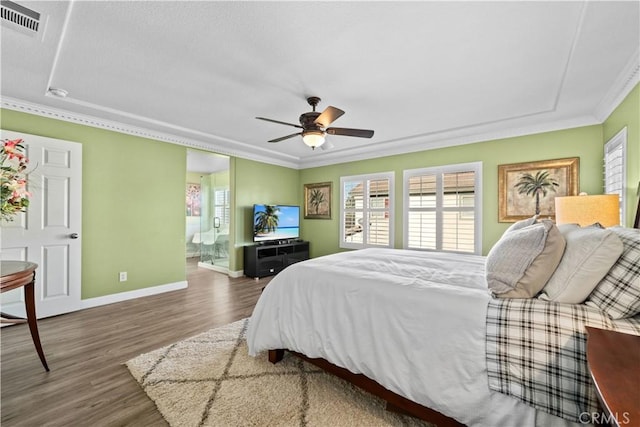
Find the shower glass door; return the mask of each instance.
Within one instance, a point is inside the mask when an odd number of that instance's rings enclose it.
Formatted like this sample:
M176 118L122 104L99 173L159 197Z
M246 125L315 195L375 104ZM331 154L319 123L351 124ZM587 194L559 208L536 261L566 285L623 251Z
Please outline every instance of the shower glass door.
M201 177L201 207L202 211L200 225L200 266L228 273L229 259L229 222L230 218L229 199L228 170Z

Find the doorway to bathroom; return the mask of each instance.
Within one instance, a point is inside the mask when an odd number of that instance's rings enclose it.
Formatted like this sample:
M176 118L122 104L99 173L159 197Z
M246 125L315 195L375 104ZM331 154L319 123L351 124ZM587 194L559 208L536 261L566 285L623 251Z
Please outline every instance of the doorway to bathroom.
M198 258L198 267L206 268L228 274L229 270L230 197L229 158L226 156L194 150L188 150L187 154L186 241L187 245L186 252L188 258Z

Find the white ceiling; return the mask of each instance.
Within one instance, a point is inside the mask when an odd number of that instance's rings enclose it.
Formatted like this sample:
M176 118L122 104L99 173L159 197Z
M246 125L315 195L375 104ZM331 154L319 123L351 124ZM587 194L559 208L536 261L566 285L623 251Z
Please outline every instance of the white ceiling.
M93 125L296 168L302 168L524 134L601 123L638 81L640 46L640 2L480 2L302 2L125 1L17 2L42 14L45 25L35 37L2 24L1 89L3 107ZM319 111L331 105L347 111L334 126L376 130L372 139L328 135L329 149L312 151L297 137L272 145L267 140L294 133L299 129L254 119L261 116L296 124L301 113L311 111L305 97L321 96ZM48 87L64 88L69 94L64 100L47 94Z

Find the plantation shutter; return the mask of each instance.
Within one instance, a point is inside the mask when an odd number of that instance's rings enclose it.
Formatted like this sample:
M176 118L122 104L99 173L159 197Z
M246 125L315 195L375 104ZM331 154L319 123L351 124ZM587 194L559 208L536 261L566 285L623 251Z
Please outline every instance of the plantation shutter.
M413 249L437 249L437 228L436 224L437 206L437 178L435 174L425 174L411 177L410 176L408 184L409 188L408 231L408 248Z
M214 195L214 216L220 219L221 224L225 225L229 225L230 221L230 191L227 189L222 189L220 190L215 190Z
M624 185L626 177L626 128L612 138L605 144L604 151L604 194L618 194L620 198L620 224L624 226L625 222L624 214L625 210L625 202Z
M388 173L373 175L346 177L341 177L341 199L342 203L341 210L341 247L350 248L357 248L373 246L392 247L392 211L393 189L393 173Z
M479 216L480 208L479 197L480 163L405 171L405 248L416 249L477 253L481 250L479 238L480 226Z

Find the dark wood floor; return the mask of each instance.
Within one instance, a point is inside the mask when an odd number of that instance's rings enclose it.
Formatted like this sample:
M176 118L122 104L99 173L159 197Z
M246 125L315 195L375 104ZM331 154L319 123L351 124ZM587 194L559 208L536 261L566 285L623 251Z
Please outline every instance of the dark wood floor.
M270 279L255 280L246 278L232 279L222 274L196 267L195 262L189 261L187 269L188 289L123 302L40 320L38 324L43 347L51 372L45 372L36 353L26 324L2 328L0 332L1 344L1 427L20 426L159 426L166 425L153 404L131 376L123 363L138 355L225 324L250 316L262 288Z

